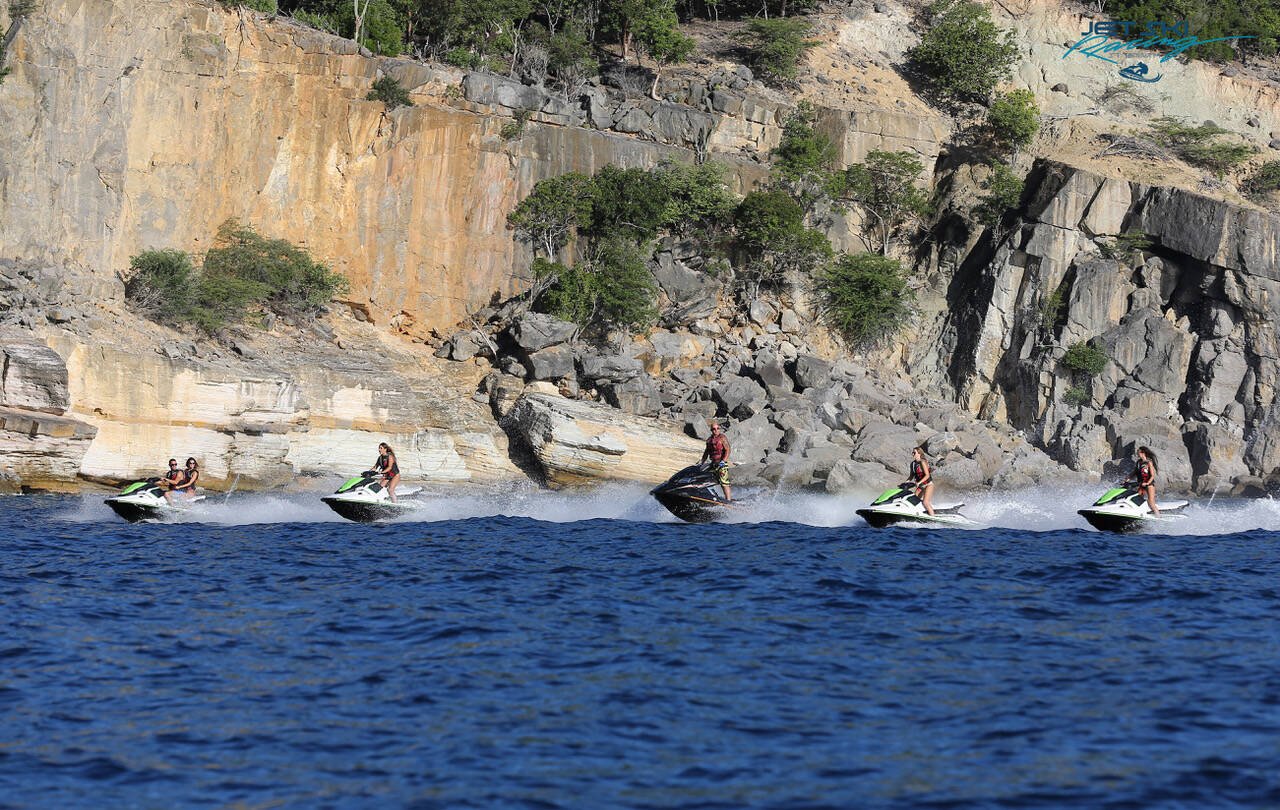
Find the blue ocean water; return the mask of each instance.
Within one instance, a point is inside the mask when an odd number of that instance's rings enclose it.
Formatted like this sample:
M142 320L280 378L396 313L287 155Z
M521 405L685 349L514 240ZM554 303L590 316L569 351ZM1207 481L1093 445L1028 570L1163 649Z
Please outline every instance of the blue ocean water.
M0 806L14 808L138 807L675 808L1280 808L1280 533L1213 521L1225 534L1119 537L1086 530L1067 509L978 531L934 531L774 522L703 526L662 523L646 507L595 520L580 503L525 498L508 518L455 504L436 521L370 527L335 521L303 501L249 501L201 523L125 525L89 499L24 497L1 499ZM822 510L800 500L783 511L805 516Z

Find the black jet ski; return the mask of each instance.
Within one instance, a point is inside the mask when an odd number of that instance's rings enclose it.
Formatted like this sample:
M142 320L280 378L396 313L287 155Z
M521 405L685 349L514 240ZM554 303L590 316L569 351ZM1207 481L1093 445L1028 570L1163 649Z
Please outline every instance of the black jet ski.
M402 497L417 493L419 488L398 488L398 500L393 502L381 481L381 474L371 471L365 471L343 483L334 494L322 497L322 501L337 513L348 520L365 523L397 519L409 514L424 505L421 501Z
M154 477L146 480L130 483L117 495L105 499L104 502L118 515L129 522L160 521L174 520L188 513L192 505L205 499L204 495L186 496L175 496L174 503L170 503L164 496L165 490L159 485L160 479Z
M871 527L882 528L905 522L926 524L932 526L972 526L976 524L958 512L964 503L933 503L934 515L929 515L922 502L910 484L904 483L881 494L870 506L856 511Z
M1102 531L1126 533L1163 528L1170 528L1171 524L1187 518L1181 511L1189 504L1184 500L1157 503L1161 515L1155 515L1148 506L1145 494L1133 487L1121 486L1109 490L1090 507L1077 511L1090 525Z
M710 466L694 465L678 471L663 484L650 491L653 497L676 517L691 523L707 523L722 518L732 510L743 506L739 500L731 501L725 499L724 492Z

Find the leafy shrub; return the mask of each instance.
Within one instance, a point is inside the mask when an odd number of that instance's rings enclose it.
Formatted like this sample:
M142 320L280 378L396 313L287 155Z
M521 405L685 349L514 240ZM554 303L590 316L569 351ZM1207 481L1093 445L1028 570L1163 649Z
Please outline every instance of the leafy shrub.
M484 58L479 55L466 48L456 47L448 50L443 57L443 61L448 64L457 67L465 69L475 69L481 66Z
M667 196L662 218L664 225L675 233L683 235L695 230L718 231L730 221L737 201L725 182L726 167L713 161L697 165L668 162L659 166L656 174Z
M980 222L993 227L999 223L1005 212L1019 204L1025 182L1007 166L1001 163L992 163L991 174L983 184L983 188L988 192L973 209L972 213Z
M381 101L391 110L401 106L414 106L407 89L403 87L395 77L388 75L384 75L373 82L371 91L366 95L366 100Z
M531 269L535 278L541 279L554 278L554 282L537 300L537 309L585 328L593 321L597 309L595 275L589 271L578 267L570 268L558 262L551 262L541 257L535 260Z
M743 44L748 53L749 62L761 78L776 84L792 84L798 76L798 67L806 52L818 42L805 39L810 31L810 24L806 19L789 18L751 19L746 28L735 35Z
M657 174L639 168L623 169L611 164L600 169L593 178L594 189L592 199L591 230L595 237L626 236L637 244L649 242L665 224L665 213L669 199L668 193Z
M750 251L763 252L803 227L803 213L797 203L787 194L777 191L757 191L749 194L739 203L734 214L734 225L739 245Z
M1068 281L1064 278L1049 296L1045 300L1041 307L1041 332L1048 339L1052 339L1056 332L1065 312L1067 291L1069 286Z
M37 0L9 0L8 7L11 21L18 20L26 17L35 12L38 6Z
M213 248L205 256L202 271L203 279L229 279L263 286L253 289L253 298L268 304L275 310L288 313L312 311L334 296L348 289L348 282L343 276L331 272L327 266L312 259L306 251L283 239L269 239L234 219L229 219L219 227Z
M1069 347L1061 361L1064 367L1076 373L1094 376L1102 372L1109 359L1105 351L1087 342L1078 342Z
M952 105L965 101L985 103L997 84L1010 78L1018 54L1012 31L996 26L985 7L972 0L937 0L928 7L929 28L919 44L909 52L910 58L933 83L933 89L941 101Z
M503 140L510 140L515 138L522 134L526 123L531 115L531 111L527 109L521 109L516 111L513 121L507 122L501 127L499 134Z
M1228 134L1227 130L1210 123L1193 126L1178 118L1164 116L1151 125L1152 136L1158 142L1172 149L1189 164L1212 170L1220 176L1229 169L1248 160L1255 151L1253 147L1243 144L1230 144L1214 143L1213 139L1219 135Z
M278 7L277 0L218 0L219 3L226 7L244 7L269 14L273 15L278 13Z
M641 328L649 325L657 319L656 285L643 257L641 247L624 238L610 238L600 245L592 262L592 268L596 274L595 285L598 311L596 317L603 325L622 328Z
M560 30L548 39L548 70L566 92L570 92L581 85L589 77L599 73L599 64L593 55L591 44L581 32L575 29Z
M908 287L906 272L898 260L870 253L843 256L820 273L816 279L823 313L831 323L853 346L865 346L874 344L897 332L910 315L914 294Z
M1087 389L1081 385L1074 385L1067 390L1063 396L1063 401L1069 405L1082 406L1090 403L1092 398Z
M327 33L337 35L340 30L339 23L330 15L305 9L298 9L292 13L293 19Z
M1274 192L1280 189L1280 160L1273 160L1264 163L1255 170L1241 185L1242 190L1246 196L1255 201L1264 201Z
M988 112L987 124L996 142L1002 146L1022 147L1030 144L1039 127L1039 111L1033 92L1019 89L997 95Z
M174 249L146 250L131 259L129 276L125 281L125 298L149 317L159 321L172 323L183 319L189 311L193 300L197 273L188 253Z
M734 223L737 245L744 257L743 276L745 297L753 298L761 287L771 286L781 281L787 273L809 274L834 255L829 240L820 230L804 228L802 211L797 203L780 190L749 193L734 211Z

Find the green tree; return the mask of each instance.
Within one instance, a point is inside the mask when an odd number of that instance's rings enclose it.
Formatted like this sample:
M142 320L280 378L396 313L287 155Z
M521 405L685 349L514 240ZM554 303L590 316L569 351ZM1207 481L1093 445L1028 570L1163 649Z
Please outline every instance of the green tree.
M508 222L518 234L533 243L535 252L539 250L549 259L553 259L559 250L566 245L575 229L587 227L591 223L592 204L595 188L592 178L575 172L537 182L531 193L508 215Z
M914 294L907 285L907 275L899 261L881 255L864 253L842 256L823 271L816 279L823 314L851 345L858 346L872 345L897 332L910 316Z
M804 228L803 213L798 204L786 193L777 190L748 193L734 213L736 243L745 260L742 265L745 297L754 298L760 288L778 283L787 273L810 274L833 254L829 241L820 230Z
M314 310L338 293L346 291L348 286L345 278L330 271L327 266L312 259L306 251L283 239L269 239L234 219L229 219L220 226L215 239L215 247L206 253L201 274L204 279L226 278L260 286L254 288L252 297L265 301L278 311L293 312Z
M695 49L695 43L692 38L680 32L673 0L663 0L649 8L635 22L634 30L638 47L657 63L650 93L651 98L658 100L657 89L663 65L686 61Z
M598 246L591 265L596 275L594 284L596 292L597 319L603 326L626 329L642 328L653 323L657 319L656 287L653 277L645 263L644 254L651 252L622 237L605 238Z
M552 35L548 42L548 69L558 82L566 94L573 92L589 77L599 72L599 64L593 57L590 43L580 31L574 28L568 28Z
M995 25L987 8L972 0L937 0L928 7L929 28L919 44L908 53L911 59L932 82L934 91L941 102L951 105L966 101L985 103L996 86L1010 78L1018 53L1012 32Z
M1040 112L1033 93L1028 90L1017 89L1007 93L998 94L988 111L987 124L995 141L1001 146L1019 148L1029 145L1038 129Z
M747 50L749 63L762 79L778 85L793 85L798 75L799 64L808 50L816 45L816 41L806 39L812 27L807 19L785 18L770 19L753 19L748 22L746 28L734 35Z
M929 195L916 186L924 171L923 165L915 154L909 151L892 152L873 150L867 154L866 161L849 167L834 185L838 201L858 204L867 216L864 240L869 247L884 255L897 237L908 225L918 222L928 213L930 206Z
M1270 198L1275 191L1280 190L1280 160L1272 160L1262 164L1242 183L1241 187L1245 195L1256 202L1264 202Z

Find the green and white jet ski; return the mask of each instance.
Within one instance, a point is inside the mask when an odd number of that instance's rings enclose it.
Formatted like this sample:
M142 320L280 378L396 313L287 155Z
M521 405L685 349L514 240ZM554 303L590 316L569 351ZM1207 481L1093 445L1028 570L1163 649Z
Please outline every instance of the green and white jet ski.
M1189 503L1184 500L1157 503L1161 515L1154 515L1147 503L1145 494L1135 488L1122 486L1109 490L1090 507L1077 511L1090 525L1102 531L1124 533L1163 528L1186 518L1181 512Z
M373 471L365 471L343 483L333 495L322 496L322 501L342 517L352 521L366 523L396 519L409 514L424 505L421 501L401 498L393 502L381 481L381 476ZM407 496L418 492L420 488L399 488L397 496Z
M117 515L130 522L153 522L174 520L188 514L192 505L205 499L204 495L186 496L175 496L174 503L170 503L164 496L165 490L160 487L157 478L151 478L147 480L134 482L128 485L117 495L105 499L104 501Z
M964 503L933 503L934 515L929 515L923 504L910 485L904 484L884 492L868 507L857 510L857 514L865 519L872 528L883 528L900 523L910 522L932 526L972 526L976 524L958 512Z

